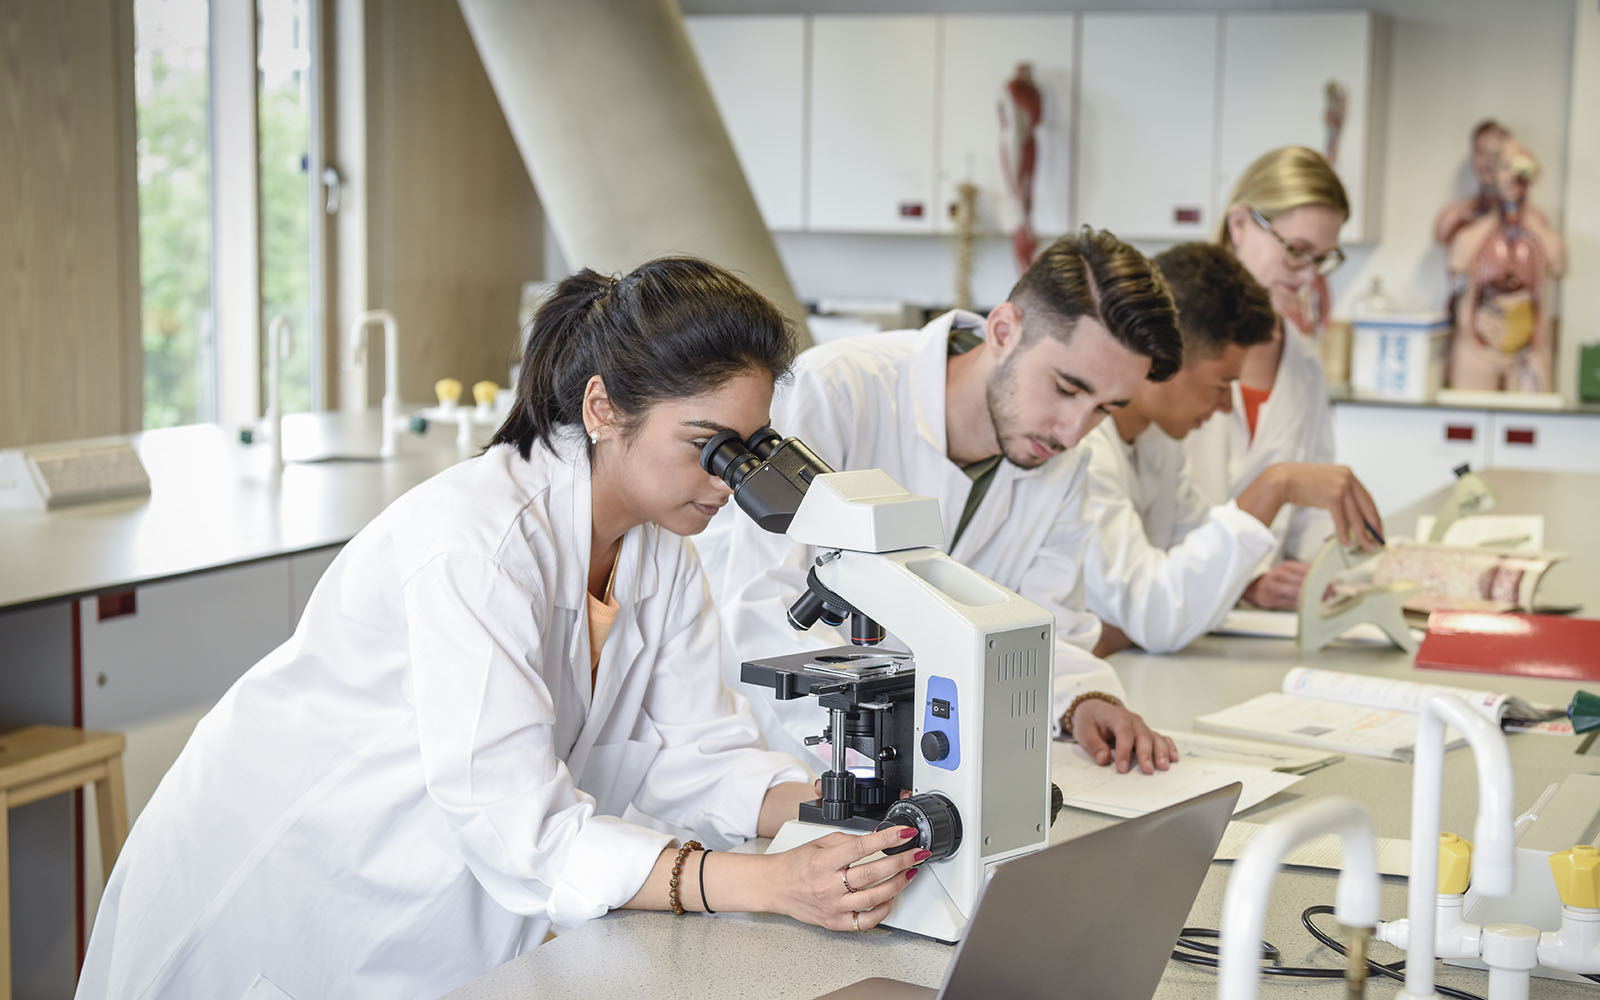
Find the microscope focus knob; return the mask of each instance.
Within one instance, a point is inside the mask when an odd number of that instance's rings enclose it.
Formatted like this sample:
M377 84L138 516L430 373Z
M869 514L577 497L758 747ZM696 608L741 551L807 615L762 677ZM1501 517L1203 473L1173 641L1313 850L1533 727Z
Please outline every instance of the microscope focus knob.
M920 743L921 751L925 759L931 762L941 761L947 758L950 752L950 744L948 736L943 731L929 730L923 734Z
M930 862L938 862L953 855L960 845L962 833L959 813L949 799L938 793L923 793L899 800L890 806L877 829L898 826L908 826L918 830L915 836L883 853L892 854L915 848L925 849L931 852Z
M1600 848L1589 845L1578 845L1567 851L1554 853L1549 856L1549 862L1559 895L1564 906L1583 909L1600 909Z

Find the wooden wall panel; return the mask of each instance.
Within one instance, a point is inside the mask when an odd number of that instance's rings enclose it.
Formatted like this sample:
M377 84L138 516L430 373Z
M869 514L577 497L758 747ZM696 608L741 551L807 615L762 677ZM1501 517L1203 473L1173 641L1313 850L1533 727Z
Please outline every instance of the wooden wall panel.
M0 447L126 432L140 427L142 363L138 322L137 205L134 166L133 24L130 0L0 0Z
M365 150L359 158L365 183L351 186L364 203L366 308L388 307L397 317L401 342L401 397L408 404L432 401L434 380L451 375L469 386L481 378L507 385L510 360L517 346L517 315L521 283L542 276L542 217L534 190L455 0L424 0L395 4L368 1L365 6L364 68L341 62L340 75L360 71L366 83ZM340 226L340 281L361 280L362 265L348 256L350 227ZM374 351L365 382L370 403L382 395L382 366ZM342 346L353 311L346 296L336 332ZM340 142L349 142L352 130L340 128Z

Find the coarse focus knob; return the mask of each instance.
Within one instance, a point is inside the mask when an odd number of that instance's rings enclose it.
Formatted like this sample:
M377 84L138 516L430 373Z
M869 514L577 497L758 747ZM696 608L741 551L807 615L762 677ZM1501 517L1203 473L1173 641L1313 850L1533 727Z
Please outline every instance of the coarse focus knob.
M1549 856L1549 862L1559 896L1565 906L1584 909L1600 909L1600 848L1588 845L1578 845L1568 851L1554 853Z
M917 835L883 853L892 854L915 848L926 849L932 853L928 861L938 862L953 855L960 845L962 833L958 811L948 798L938 793L923 793L900 800L891 805L878 829L896 826L908 826L917 830Z
M925 732L920 741L921 751L926 760L933 762L944 760L949 756L950 746L948 737L943 731L930 730Z
M1438 874L1436 892L1442 895L1457 895L1465 893L1469 885L1473 844L1453 833L1442 833L1440 837Z

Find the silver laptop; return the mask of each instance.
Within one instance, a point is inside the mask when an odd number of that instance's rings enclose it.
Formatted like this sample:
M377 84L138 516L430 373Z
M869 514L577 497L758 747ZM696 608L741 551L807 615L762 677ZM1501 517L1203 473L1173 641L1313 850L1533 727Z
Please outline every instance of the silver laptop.
M1149 1000L1155 991L1179 933L1197 895L1243 786L1234 783L1150 814L1120 823L992 868L978 896L974 915L938 990L883 978L868 979L827 994L819 1000L962 1000L981 997L1038 998L1082 997L1097 1000Z

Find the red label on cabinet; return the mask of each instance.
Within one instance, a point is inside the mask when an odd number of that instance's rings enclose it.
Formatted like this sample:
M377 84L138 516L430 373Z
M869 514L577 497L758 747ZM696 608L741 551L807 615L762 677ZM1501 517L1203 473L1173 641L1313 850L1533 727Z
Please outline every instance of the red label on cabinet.
M1175 224L1199 224L1201 220L1201 208L1192 206L1174 206L1173 218Z
M1531 446L1535 444L1535 430L1531 428L1507 428L1505 432L1505 444L1510 444Z
M902 202L899 206L899 213L902 218L921 218L924 214L924 207L922 203Z
M1461 441L1470 442L1475 439L1475 427L1471 425L1461 425L1451 424L1445 426L1445 438L1449 441Z
M136 614L136 591L132 589L103 594L97 596L97 621L103 621L113 618Z

